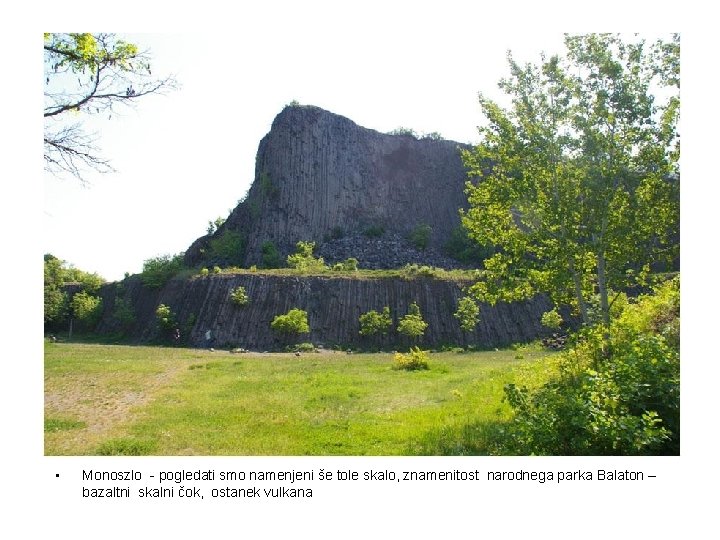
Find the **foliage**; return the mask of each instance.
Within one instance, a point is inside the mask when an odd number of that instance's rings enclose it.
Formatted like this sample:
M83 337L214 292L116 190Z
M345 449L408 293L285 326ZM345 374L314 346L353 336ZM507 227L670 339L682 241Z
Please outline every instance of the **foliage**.
M413 341L417 341L424 333L427 328L428 324L423 320L419 306L415 302L409 305L409 312L400 319L397 329L399 333L408 337Z
M140 277L145 286L153 288L159 288L163 286L183 268L183 253L173 255L163 255L145 260L143 264L143 269Z
M245 288L242 286L238 286L231 291L230 296L232 302L236 305L241 307L248 305L250 300Z
M498 252L486 259L484 279L469 291L480 301L519 300L545 290L557 305L571 304L588 324L588 296L599 294L601 318L606 326L610 321L610 291L644 283L651 264L676 258L679 221L679 135L676 128L679 116L679 79L671 73L679 63L679 39L647 48L643 42L625 43L616 35L592 34L583 36L566 36L566 56L546 58L538 65L519 65L509 56L510 76L499 84L513 99L508 111L482 95L479 100L488 124L479 130L483 141L475 150L462 153L473 182L466 184L470 207L461 218L471 238L483 246L498 246ZM669 82L662 92L651 93Z
M135 312L131 303L122 298L116 298L113 311L113 317L119 324L124 331L126 331L134 325L136 320Z
M544 313L541 317L541 324L547 328L555 330L559 329L563 322L562 316L558 313L557 308L553 308L553 309Z
M507 385L506 392L508 401L515 411L515 417L500 446L502 453L570 455L616 455L679 454L679 400L680 396L679 345L679 282L675 280L658 287L655 295L642 297L635 305L630 305L613 321L610 344L611 356L606 358L607 343L602 328L587 328L581 334L574 349L564 356L559 376L534 392L522 387Z
M346 261L339 262L333 265L332 270L335 271L347 271L345 272L357 271L359 262L356 258L351 257L345 260Z
M80 292L85 292L90 295L95 295L105 280L96 273L89 273L75 268L51 254L45 254L44 259L44 323L59 323L71 312L71 299L65 288L70 284L78 286Z
M425 370L429 369L429 363L428 365L429 356L428 352L422 350L417 347L412 347L407 354L399 353L399 352L394 355L393 369L410 371L419 370Z
M487 258L491 256L494 252L493 248L480 245L469 237L466 229L461 224L452 230L450 237L443 247L446 254L451 257L461 262L478 266Z
M264 241L261 247L262 260L261 267L266 269L277 268L281 267L281 258L276 246L272 241Z
M390 135L408 136L417 139L418 135L413 129L400 126L400 127L396 128L389 132Z
M380 334L387 334L392 325L392 320L389 306L384 306L382 313L372 310L360 315L359 319L360 327L359 334L365 336Z
M95 136L86 132L80 122L75 121L78 114L112 114L118 105L132 107L138 99L151 94L162 94L178 86L173 76L160 79L152 79L149 54L111 34L72 33L68 34L46 33L44 37L44 71L45 81L44 104L44 153L46 170L56 175L68 173L83 181L84 171L88 169L104 172L113 170L107 160L99 156Z
M409 236L410 241L417 249L424 250L429 246L429 244L432 232L432 228L426 224L419 224L412 230Z
M422 139L431 140L443 140L444 138L441 133L437 132L432 132L428 133L423 133L422 138L421 136Z
M169 306L164 304L160 304L156 309L155 313L158 324L161 329L165 331L169 331L174 329L177 325L176 316Z
M315 352L315 347L312 343L308 342L303 342L295 345L289 348L294 352L301 352L310 353Z
M369 238L378 238L382 236L385 232L384 226L375 224L370 226L363 230L363 235Z
M324 271L328 269L324 262L323 258L316 258L312 255L316 244L312 242L299 241L296 246L296 251L294 254L287 256L287 265L292 268L301 272L305 272Z
M279 187L274 183L267 172L262 172L259 178L260 186L261 193L263 197L273 200L278 198L280 193Z
M102 299L92 295L85 291L82 291L75 294L70 301L70 305L73 316L87 328L93 328L97 323L102 313Z
M454 314L455 318L460 322L461 329L466 332L470 332L474 330L478 322L479 316L479 307L474 299L468 296L460 298L456 312Z
M208 221L207 234L211 235L222 226L225 222L225 218L219 217L218 217L213 221Z
M310 332L310 328L308 322L307 312L296 308L293 308L285 314L277 315L271 323L272 330L280 334L284 334L288 335L293 334L301 334Z
M209 269L206 267L202 267L199 273L199 274L201 277L205 277L209 275Z
M238 232L226 229L222 234L217 237L210 239L208 257L211 259L221 260L224 265L238 265L242 264L244 256L245 242L243 235Z

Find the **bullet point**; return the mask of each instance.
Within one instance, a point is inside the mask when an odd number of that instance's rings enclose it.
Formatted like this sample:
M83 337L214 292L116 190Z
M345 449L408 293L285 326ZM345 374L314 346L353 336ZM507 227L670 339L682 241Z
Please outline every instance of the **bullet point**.
M59 473L56 473L56 478L59 478L60 474L59 476Z

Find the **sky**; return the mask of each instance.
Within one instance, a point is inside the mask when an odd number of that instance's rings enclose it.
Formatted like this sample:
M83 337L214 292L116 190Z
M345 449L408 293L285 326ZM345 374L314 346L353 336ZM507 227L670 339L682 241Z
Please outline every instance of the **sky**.
M445 13L441 21L427 16L399 28L392 19L365 20L366 24L349 25L356 16L343 13L341 25L308 16L250 24L238 33L148 33L119 35L151 52L153 75L174 74L182 88L164 96L147 96L135 108L118 114L83 117L88 131L97 133L102 155L110 159L116 173L88 173L86 187L75 179L44 174L43 250L85 271L96 272L108 280L122 279L125 272L138 273L147 258L181 252L206 231L209 220L227 216L250 186L254 175L254 159L260 139L268 132L275 116L291 101L318 106L351 119L359 125L385 132L403 126L422 132L439 132L447 139L475 143L481 117L476 95L480 92L501 96L496 84L506 73L506 51L510 48L518 59L537 60L541 51L556 51L562 48L562 34L513 32L473 34L463 28L477 23L464 20L458 13ZM458 31L435 37L432 28L439 24L454 25Z

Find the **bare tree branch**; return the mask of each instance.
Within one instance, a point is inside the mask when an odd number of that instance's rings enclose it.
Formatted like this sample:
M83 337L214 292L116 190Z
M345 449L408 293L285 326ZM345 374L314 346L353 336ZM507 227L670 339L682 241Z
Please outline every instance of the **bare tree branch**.
M139 52L136 46L123 42L111 34L46 34L44 47L45 59L44 154L47 171L58 176L68 173L85 183L83 175L85 171L109 172L114 170L106 159L98 155L97 135L85 133L81 123L65 125L66 113L99 114L103 112L115 112L116 107L134 107L138 99L151 94L163 95L178 88L178 83L173 76L153 80L150 65L150 56L147 51Z

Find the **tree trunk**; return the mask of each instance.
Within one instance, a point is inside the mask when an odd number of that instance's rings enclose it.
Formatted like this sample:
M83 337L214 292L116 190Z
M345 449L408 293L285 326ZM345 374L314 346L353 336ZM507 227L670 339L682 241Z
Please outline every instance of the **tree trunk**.
M582 285L580 276L576 270L572 257L569 258L569 268L573 278L576 298L583 322L583 324L588 325L590 323L587 310L587 306L582 291Z
M610 323L609 305L605 263L604 253L600 252L597 256L597 267L598 289L600 297L600 304L603 324L607 327L609 327Z

